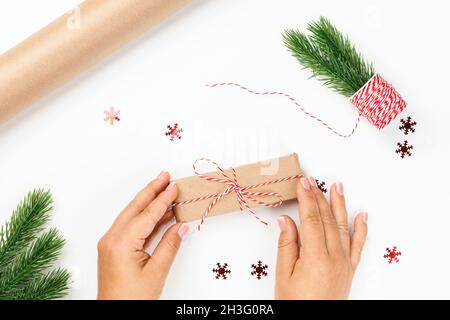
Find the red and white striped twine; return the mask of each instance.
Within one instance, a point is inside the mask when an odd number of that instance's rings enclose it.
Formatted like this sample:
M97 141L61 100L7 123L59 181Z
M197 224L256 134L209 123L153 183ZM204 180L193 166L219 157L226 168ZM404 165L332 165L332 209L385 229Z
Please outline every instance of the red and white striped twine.
M256 214L250 207L247 201L248 199L258 205L275 208L280 206L283 202L283 197L279 193L273 192L252 192L248 190L300 178L303 175L296 175L282 178L244 187L240 186L237 180L237 174L234 168L230 168L232 173L232 177L228 176L225 172L216 162L206 158L199 158L194 162L193 167L195 174L206 181L226 184L227 188L223 192L207 195L200 197L174 203L173 207L210 199L213 199L205 211L198 226L198 230L200 230L206 218L217 203L226 196L235 192L239 205L240 211L248 210L257 220L266 225L268 224L259 218ZM218 178L202 175L197 172L196 165L200 161L208 161L216 166L223 178ZM274 203L268 203L254 198L257 197L273 197L278 199L278 201Z
M357 107L361 115L368 119L369 122L380 130L390 123L400 113L406 108L406 102L393 86L376 73L367 83L350 98L351 103Z
M369 80L355 95L350 98L351 103L358 107L359 115L353 128L350 133L346 134L340 133L324 121L306 110L290 95L284 92L272 91L261 92L255 91L237 83L231 82L227 82L208 84L206 86L211 88L223 86L227 86L236 87L255 95L266 96L282 96L287 98L301 110L305 114L321 124L336 135L343 138L349 138L354 134L360 122L361 116L366 117L371 124L375 125L378 129L382 129L394 119L406 107L406 103L392 85L391 85L377 74Z

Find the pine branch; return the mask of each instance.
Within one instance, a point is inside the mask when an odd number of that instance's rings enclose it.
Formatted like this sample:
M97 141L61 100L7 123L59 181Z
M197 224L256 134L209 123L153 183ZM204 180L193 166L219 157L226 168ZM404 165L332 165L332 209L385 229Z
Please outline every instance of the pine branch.
M358 53L356 49L347 36L344 37L342 33L327 19L323 17L320 17L319 21L309 24L308 29L312 34L310 38L317 43L321 49L323 53L333 57L331 60L338 62L345 67L346 74L348 83L352 83L355 92L358 90L374 75L375 71L373 65L365 61L360 53Z
M49 221L52 208L51 192L39 189L31 192L22 200L14 211L9 222L0 228L0 299L56 299L64 296L67 292L70 275L67 270L59 268L45 274L45 270L51 266L58 258L65 242L55 228L43 233L44 225Z
M348 37L344 37L340 31L325 18L321 17L319 21L308 24L308 29L311 33L310 37L297 30L286 30L283 35L283 41L292 54L300 63L304 69L310 69L313 73L312 77L316 77L326 85L335 91L346 96L350 97L357 91L373 76L375 72L372 64L365 62L360 53L358 53Z
M35 239L37 234L43 230L44 224L48 222L50 218L50 212L52 209L52 200L50 191L45 191L39 189L31 192L22 200L12 214L10 221L1 227L0 232L0 277L4 268L19 254L26 248L28 244Z
M0 298L15 296L22 290L27 287L28 282L32 280L35 276L40 274L44 270L51 266L57 259L65 242L56 229L50 229L35 240L33 244L14 259L4 270L0 279Z
M70 275L68 271L64 269L59 268L48 273L44 275L40 275L31 281L24 290L17 295L15 299L22 300L41 300L58 299L63 297L67 294L68 288L68 284L70 279Z
M284 42L295 58L303 65L303 69L310 69L314 74L310 77L315 77L324 82L329 87L336 91L345 95L354 89L339 75L340 71L336 67L336 65L331 62L321 53L319 46L304 34L297 30L287 30L284 34Z

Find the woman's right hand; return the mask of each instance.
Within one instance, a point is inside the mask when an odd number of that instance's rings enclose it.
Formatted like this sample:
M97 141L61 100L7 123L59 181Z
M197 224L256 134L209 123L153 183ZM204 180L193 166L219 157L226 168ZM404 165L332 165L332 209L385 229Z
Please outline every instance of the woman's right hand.
M351 236L349 232L348 221L342 182L333 184L330 191L330 205L327 201L313 177L300 179L297 189L299 212L301 225L298 233L296 223L289 216L281 216L278 221L281 231L279 239L275 299L348 299L354 274L360 260L367 233L367 223L368 215L364 212L357 215L354 222L354 231Z

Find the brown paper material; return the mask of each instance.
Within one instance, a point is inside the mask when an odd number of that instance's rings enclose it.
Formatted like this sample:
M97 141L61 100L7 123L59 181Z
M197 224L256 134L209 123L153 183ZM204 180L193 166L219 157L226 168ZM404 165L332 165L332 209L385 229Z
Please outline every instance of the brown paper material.
M244 187L291 176L300 175L301 171L297 154L293 154L268 161L267 161L236 167L237 179L239 185ZM226 184L207 181L197 176L193 176L186 178L175 180L179 190L178 196L175 202L179 202L222 192L227 188ZM200 219L213 199L209 199L187 204L180 205L174 207L174 211L177 221L187 222ZM281 194L284 201L296 198L296 185L299 179L295 179L249 190L256 192L275 192ZM226 196L222 199L214 206L209 215L211 216L223 214L231 212L239 211L239 205L235 192ZM222 178L219 172L209 172L201 175ZM270 197L265 197L261 200L271 203L276 203L278 199ZM254 207L258 205L251 201L247 201L250 207ZM229 169L224 171L231 177L231 170Z
M0 56L0 123L4 122L34 102L68 81L132 39L141 34L190 1L191 0L87 0L17 46Z

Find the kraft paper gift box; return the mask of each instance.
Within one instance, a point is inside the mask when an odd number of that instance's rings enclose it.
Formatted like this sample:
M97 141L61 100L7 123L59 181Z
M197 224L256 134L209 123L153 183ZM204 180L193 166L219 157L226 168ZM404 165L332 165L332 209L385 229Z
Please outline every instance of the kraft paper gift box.
M240 166L235 168L237 184L243 188L267 182L271 182L288 178L287 180L255 188L250 189L247 191L256 192L272 192L281 195L283 201L290 200L296 198L296 185L299 179L302 174L297 154L296 153L266 161ZM177 221L182 222L187 222L197 220L202 218L206 210L214 199L213 198L182 204L185 202L207 196L221 193L229 187L226 183L222 183L213 181L208 181L197 175L180 179L175 181L179 189L179 193L173 208ZM226 195L216 203L208 214L208 216L214 216L232 212L240 211L240 207L237 193L233 192ZM276 204L280 200L275 196L268 196L264 197L253 197L257 200L263 201L270 204ZM206 176L220 179L224 179L220 171L205 173L200 173L201 176ZM252 208L259 205L256 202L246 199L247 204ZM228 177L233 178L233 173L231 168L223 171Z

